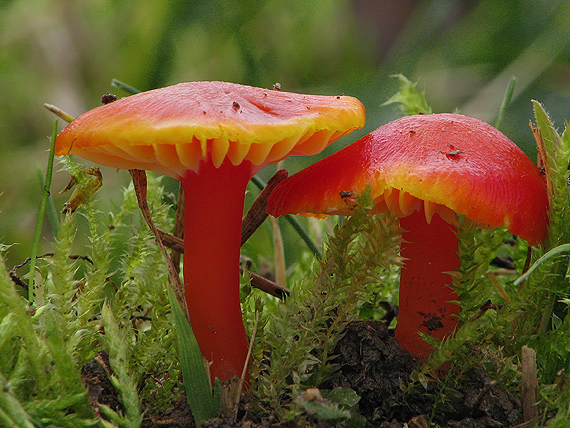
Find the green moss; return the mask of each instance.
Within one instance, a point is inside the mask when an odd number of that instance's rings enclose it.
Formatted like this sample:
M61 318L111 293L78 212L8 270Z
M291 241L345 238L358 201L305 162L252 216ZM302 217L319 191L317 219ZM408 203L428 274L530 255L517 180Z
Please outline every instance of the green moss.
M0 296L4 309L0 313L0 373L4 378L4 390L0 399L0 420L9 421L9 426L55 426L68 427L106 425L96 416L87 396L87 390L81 380L81 367L102 350L109 354L113 373L112 380L124 410L118 413L108 408L98 409L109 419L122 426L140 426L143 415L142 402L154 409L163 408L182 393L170 305L166 291L168 283L164 261L145 224L141 223L135 201L133 187L125 188L123 205L111 214L99 212L93 202L94 192L88 195L75 213L63 215L58 224L58 234L53 244L53 253L37 258L36 293L33 302L27 302L7 274L5 268L0 270ZM169 207L162 204L162 190L159 179L151 178L149 182L149 198L155 220L160 227L170 228ZM65 164L78 180L77 187L89 186L90 176L83 171L81 166L68 159ZM75 248L79 220L86 222L90 242L86 248ZM115 272L110 267L115 265L120 266Z

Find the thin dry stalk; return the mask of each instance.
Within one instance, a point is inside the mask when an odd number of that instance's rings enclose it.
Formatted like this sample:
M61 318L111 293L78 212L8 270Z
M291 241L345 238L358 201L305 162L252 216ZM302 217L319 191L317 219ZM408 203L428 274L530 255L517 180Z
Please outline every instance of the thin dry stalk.
M525 422L533 421L537 415L537 410L536 405L538 398L538 385L536 361L536 354L534 350L526 346L522 346L522 356L521 360L522 364L522 369L521 392L523 408L523 418Z
M272 228L273 236L274 251L275 269L275 273L276 283L281 286L285 286L287 281L284 248L283 240L281 232L277 218L271 217L270 219Z
M244 382L247 372L252 352L254 341L256 337L258 325L259 317L259 312L256 311L256 315L249 345L246 359L240 379L238 385L236 393L235 403L236 403L233 413L232 418L232 422L235 424L237 420L237 416L239 408L239 404L243 387Z
M156 226L152 220L147 201L147 185L146 172L142 170L134 170L129 170L132 178L139 207L142 213L144 218L155 237L163 255L167 263L170 284L179 303L187 319L189 320L188 310L184 294L184 288L177 270L171 258L170 258L162 241L160 233Z

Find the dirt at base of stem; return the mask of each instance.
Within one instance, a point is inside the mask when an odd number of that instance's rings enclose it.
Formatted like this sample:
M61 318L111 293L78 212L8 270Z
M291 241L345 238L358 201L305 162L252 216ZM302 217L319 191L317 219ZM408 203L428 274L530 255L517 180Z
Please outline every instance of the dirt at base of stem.
M357 321L348 325L344 336L337 345L335 352L339 355L336 361L342 367L321 387L326 388L345 387L352 388L361 398L359 404L360 412L369 420L369 425L384 428L427 427L429 418L433 417L433 422L442 427L461 428L513 427L523 422L521 402L510 392L501 390L493 384L491 377L483 369L471 369L450 389L444 392L445 396L443 402L436 404L435 400L442 398L442 392L438 390L439 384L428 385L427 390L420 385L405 393L404 391L409 383L409 376L416 366L416 362L407 351L401 349L399 344L382 322L371 322Z
M343 337L336 346L334 353L338 355L336 362L342 367L320 389L330 389L338 387L352 388L361 398L359 404L360 413L369 421L367 427L394 428L421 428L430 426L428 420L433 417L432 422L441 427L456 428L504 428L515 427L523 422L521 402L510 392L501 390L493 382L488 373L481 369L470 369L462 378L457 380L453 388L445 391L445 401L436 403L436 398L441 400L442 396L437 384L429 385L427 389L419 385L410 391L404 392L409 383L409 376L417 364L408 352L401 349L397 341L382 322L357 321L349 324ZM119 407L116 393L106 378L109 370L102 361L93 361L84 367L84 381L90 389L90 398L95 408L97 402L104 403L109 399ZM175 402L172 407L157 415L147 411L142 427L148 428L160 427L164 428L193 427L194 425L189 408L186 403ZM274 416L259 422L247 419L247 411L239 411L238 423L231 423L220 418L204 422L201 427L216 428L240 427L245 428L272 428L298 426L294 422L282 426ZM323 421L316 426L329 426Z

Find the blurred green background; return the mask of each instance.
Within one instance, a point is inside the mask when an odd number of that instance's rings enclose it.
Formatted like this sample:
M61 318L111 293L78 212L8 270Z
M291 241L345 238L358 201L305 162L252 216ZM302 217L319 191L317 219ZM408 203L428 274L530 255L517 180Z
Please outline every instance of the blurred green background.
M324 154L330 153L402 114L396 105L381 106L397 89L397 81L389 76L399 72L419 82L435 112L458 111L493 123L511 76L518 78L514 97L500 129L535 159L534 140L527 123L532 119L531 98L542 102L560 127L570 115L570 0L219 0L201 1L163 0L129 1L107 0L0 0L0 243L15 244L8 253L8 268L29 256L40 199L38 167L46 171L48 142L55 117L41 106L45 103L53 104L75 116L100 104L100 97L108 91L123 97L128 94L110 85L112 77L144 90L192 80L223 80L269 88L278 81L286 91L333 95L342 93L360 98L367 110L367 126L336 142ZM129 180L127 172L104 169L104 187L101 193L103 211L119 202L121 189ZM58 210L69 195L56 194L66 185L67 174L56 172L52 190ZM318 157L288 160L286 166L293 173ZM49 250L50 229L46 224L40 252ZM266 179L275 169L262 172Z

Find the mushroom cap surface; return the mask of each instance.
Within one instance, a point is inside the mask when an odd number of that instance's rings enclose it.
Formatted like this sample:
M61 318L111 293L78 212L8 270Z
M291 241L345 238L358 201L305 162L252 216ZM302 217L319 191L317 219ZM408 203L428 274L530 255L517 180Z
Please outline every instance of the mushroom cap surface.
M544 242L547 233L549 204L545 180L536 165L506 136L488 124L477 119L457 114L431 114L404 117L382 126L356 142L293 175L278 185L268 200L267 212L275 216L290 214L318 215L323 214L350 214L351 206L339 193L356 196L369 185L372 197L379 211L392 208L398 216L405 216L424 206L428 222L435 211L449 221L454 221L456 212L476 221L482 227L492 228L504 226L533 245Z
M56 156L74 154L103 165L119 168L151 170L175 177L181 176L187 170L197 170L200 160L210 158L218 168L226 157L236 166L246 159L259 169L264 165L276 162L289 155L316 154L332 142L364 124L364 106L354 97L306 95L258 88L225 82L189 82L140 93L93 109L79 116L58 135L56 142Z

